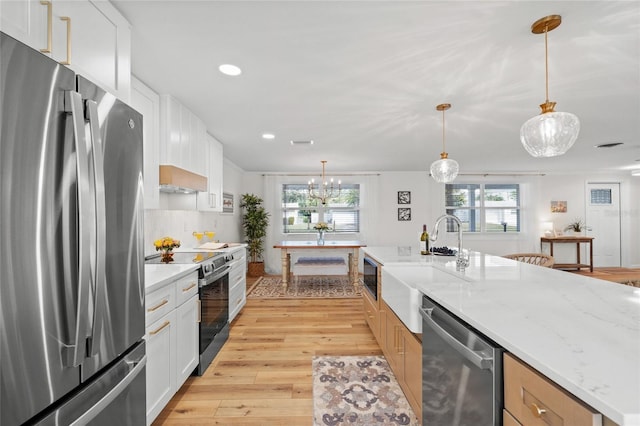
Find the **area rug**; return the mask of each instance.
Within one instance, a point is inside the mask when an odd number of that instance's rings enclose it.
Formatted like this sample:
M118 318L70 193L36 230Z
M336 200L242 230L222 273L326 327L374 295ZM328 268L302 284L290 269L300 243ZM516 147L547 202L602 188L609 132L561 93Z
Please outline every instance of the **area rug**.
M360 426L381 425L420 425L419 421L412 410L384 357L380 356L341 356L337 357L313 357L313 378L314 426L327 425L356 425Z
M347 276L298 276L288 283L286 290L283 286L281 277L268 277L261 277L248 292L247 298L252 299L269 299L278 298L282 299L301 298L355 298L361 296L361 286L358 285L354 287Z

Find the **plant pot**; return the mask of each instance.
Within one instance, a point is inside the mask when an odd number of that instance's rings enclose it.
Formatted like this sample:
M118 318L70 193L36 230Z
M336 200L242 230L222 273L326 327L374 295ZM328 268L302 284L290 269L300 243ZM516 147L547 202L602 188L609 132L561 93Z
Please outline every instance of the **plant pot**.
M260 277L264 275L264 262L249 262L248 265L248 275L251 277Z

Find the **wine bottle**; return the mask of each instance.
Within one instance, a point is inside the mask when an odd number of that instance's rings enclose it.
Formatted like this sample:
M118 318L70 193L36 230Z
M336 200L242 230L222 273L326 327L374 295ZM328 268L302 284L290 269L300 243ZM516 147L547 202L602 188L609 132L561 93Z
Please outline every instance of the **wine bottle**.
M421 255L426 255L430 254L429 249L429 236L427 230L426 225L423 225L423 230L420 237L420 251Z

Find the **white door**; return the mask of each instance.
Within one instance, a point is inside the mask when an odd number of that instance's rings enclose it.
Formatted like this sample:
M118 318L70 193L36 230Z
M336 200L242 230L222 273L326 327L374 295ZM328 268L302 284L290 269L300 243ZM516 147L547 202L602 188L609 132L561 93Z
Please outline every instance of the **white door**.
M587 236L593 237L593 259L594 267L621 267L621 229L620 206L620 183L587 183L586 212Z

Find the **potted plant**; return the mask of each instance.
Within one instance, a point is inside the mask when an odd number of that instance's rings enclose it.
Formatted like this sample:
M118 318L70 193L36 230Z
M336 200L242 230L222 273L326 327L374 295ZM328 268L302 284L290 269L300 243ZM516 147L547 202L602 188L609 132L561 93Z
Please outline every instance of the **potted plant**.
M240 207L244 209L243 220L243 227L246 237L247 248L249 256L248 271L249 276L256 277L264 275L264 263L262 259L264 248L264 240L269 222L269 214L262 205L263 200L254 194L243 194L241 200Z
M564 231L573 231L574 234L581 234L586 227L585 223L579 218L575 218L574 221L567 225L564 229Z

